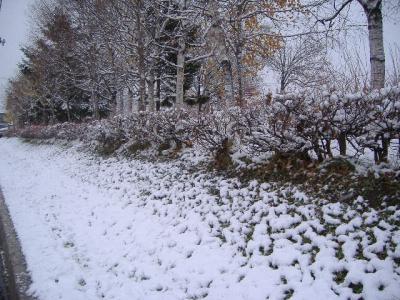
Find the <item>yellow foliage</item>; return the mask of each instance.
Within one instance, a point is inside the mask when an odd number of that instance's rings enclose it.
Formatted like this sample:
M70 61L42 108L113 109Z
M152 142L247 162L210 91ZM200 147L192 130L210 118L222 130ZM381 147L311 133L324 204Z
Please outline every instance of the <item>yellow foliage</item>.
M246 67L247 75L252 76L257 73L262 65L259 61L271 55L282 46L282 38L277 34L272 33L268 34L262 30L262 26L261 22L263 14L257 13L257 9L261 9L268 15L272 17L279 11L294 9L300 7L300 0L263 0L265 1L260 1L248 7L248 11L249 17L244 22L244 28L249 34L253 33L254 37L247 43L242 62ZM250 12L254 11L254 13Z

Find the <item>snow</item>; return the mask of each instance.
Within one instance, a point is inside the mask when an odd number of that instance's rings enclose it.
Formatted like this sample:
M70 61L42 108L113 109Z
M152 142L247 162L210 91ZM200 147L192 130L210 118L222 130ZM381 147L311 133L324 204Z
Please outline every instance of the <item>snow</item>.
M254 181L246 184L191 168L199 162L186 153L187 158L166 162L149 162L121 157L101 158L85 152L80 145L34 145L15 139L0 139L0 182L21 243L33 281L30 291L42 300L67 299L267 299L282 299L290 296L294 299L324 298L329 299L395 299L400 293L400 236L398 207L391 207L383 211L368 208L359 196L356 207L313 199L295 188ZM334 278L345 269L348 274L341 280ZM362 291L351 289L357 283L362 283Z

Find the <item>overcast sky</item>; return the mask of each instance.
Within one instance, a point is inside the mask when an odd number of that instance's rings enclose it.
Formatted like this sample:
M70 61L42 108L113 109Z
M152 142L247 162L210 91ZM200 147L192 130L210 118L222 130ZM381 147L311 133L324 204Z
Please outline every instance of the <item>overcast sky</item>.
M0 37L6 39L6 43L5 46L0 46L0 111L2 110L4 97L4 88L7 82L8 78L13 77L17 70L17 63L22 59L22 54L19 48L26 42L29 29L28 19L29 13L29 6L35 0L2 0L2 7L0 13ZM384 26L384 30L386 53L388 53L388 45L396 43L400 45L400 17L398 16L396 21L385 22ZM362 12L358 4L354 3L354 8L358 10L361 17ZM367 43L367 37L366 35L359 38ZM369 52L367 48L365 52Z
M346 39L342 34L341 43L335 44L335 48L329 50L329 58L333 63L334 66L339 69L346 64L346 60L343 57L343 52L346 47L349 51L353 50L358 51L360 55L365 61L369 69L369 55L368 36L366 24L367 24L367 19L361 6L357 1L353 1L350 6L349 15L353 24L366 25L359 29L349 30ZM389 72L392 66L390 56L390 49L397 45L400 47L400 16L396 10L396 12L392 11L386 6L384 6L384 41L386 60L386 70ZM278 91L280 86L278 74L273 74L267 66L260 75L263 75L262 89L265 93ZM393 1L400 1L400 0L390 0Z
M28 11L29 5L33 0L2 0L2 5L0 13L0 37L6 40L6 44L4 46L0 46L0 112L2 107L2 103L4 98L4 88L8 79L14 75L17 69L17 65L23 56L20 50L20 45L24 43L26 40L27 33L29 32L28 17L29 12Z

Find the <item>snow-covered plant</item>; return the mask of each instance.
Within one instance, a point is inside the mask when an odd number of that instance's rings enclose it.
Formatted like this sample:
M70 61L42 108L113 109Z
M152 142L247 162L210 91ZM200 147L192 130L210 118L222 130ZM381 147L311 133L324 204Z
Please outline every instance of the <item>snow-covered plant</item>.
M152 123L150 126L152 129L152 134L154 141L160 144L166 143L170 144L174 144L175 147L180 148L184 144L191 144L193 140L193 129L192 127L194 123L195 116L188 111L182 110L177 110L173 109L168 111L155 113L151 114L151 120L148 121Z
M111 154L127 141L127 138L123 129L123 123L121 117L115 117L108 120L101 120L92 124L92 125L88 127L88 134L89 138L93 138L95 142L95 149L101 153L107 155Z
M200 145L211 152L220 149L224 143L229 142L230 144L239 143L242 131L241 123L242 111L238 106L214 111L210 113L204 113L199 116L194 128L196 140Z
M312 144L307 137L309 134L306 122L308 118L305 112L306 103L303 98L298 95L292 94L276 97L268 106L253 113L255 116L255 120L251 127L251 134L248 139L251 149L260 152L268 152L272 151L281 152L306 152L312 149Z
M251 120L247 124L249 135L245 138L251 149L257 152L267 152L271 151L285 153L314 152L320 161L333 156L331 148L331 142L337 139L341 155L347 155L346 148L348 144L361 153L367 148L374 150L377 156L377 160L381 160L387 157L387 149L391 139L399 138L399 101L400 95L398 86L383 90L372 92L368 94L364 93L346 94L335 91L328 91L304 90L295 94L278 95L265 107L254 108L247 119ZM246 112L242 111L245 117Z
M306 90L293 94L279 95L267 103L254 103L249 107L233 107L200 113L192 111L174 109L156 112L140 112L125 116L120 116L81 124L66 123L49 126L29 126L16 133L25 138L80 140L89 143L94 143L96 149L104 153L111 153L126 143L130 145L158 147L162 145L179 149L184 144L191 145L195 143L212 153L222 152L228 155L233 146L243 146L254 152L274 152L282 154L313 154L321 161L334 155L330 144L337 139L341 155L347 155L346 148L349 144L360 154L366 149L374 150L376 162L386 161L391 140L400 138L400 85L369 93L346 94L335 91L326 92Z
M364 101L369 104L369 121L364 128L363 134L354 137L355 147L363 148L368 148L374 151L375 155L375 160L379 162L387 160L389 146L391 139L400 138L400 86L394 86L394 87L383 89L379 91L376 91L364 97Z
M151 143L153 140L152 136L151 129L152 124L150 120L152 119L151 116L153 114L146 112L136 113L125 117L121 117L121 120L124 133L129 141L135 142L146 143Z
M40 125L31 125L33 126L26 127L17 131L16 134L21 137L29 139L34 138L45 139L54 138L55 136L45 129L47 127Z

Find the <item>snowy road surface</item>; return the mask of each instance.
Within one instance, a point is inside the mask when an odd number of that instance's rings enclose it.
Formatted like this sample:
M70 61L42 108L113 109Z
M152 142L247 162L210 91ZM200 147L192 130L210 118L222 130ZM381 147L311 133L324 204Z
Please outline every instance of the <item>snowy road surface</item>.
M117 299L289 299L400 299L400 249L399 212L396 207L388 208L384 213L367 208L362 199L352 208L340 204L314 203L293 188L275 189L268 184L253 183L244 186L235 180L224 180L200 173L191 174L188 168L181 167L182 160L168 163L152 163L114 158L102 159L77 151L76 146L69 149L59 146L27 144L16 139L0 139L0 182L24 251L33 282L30 290L42 300Z

